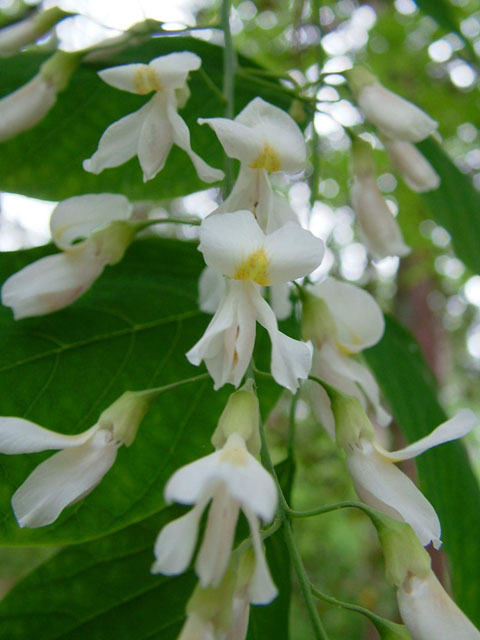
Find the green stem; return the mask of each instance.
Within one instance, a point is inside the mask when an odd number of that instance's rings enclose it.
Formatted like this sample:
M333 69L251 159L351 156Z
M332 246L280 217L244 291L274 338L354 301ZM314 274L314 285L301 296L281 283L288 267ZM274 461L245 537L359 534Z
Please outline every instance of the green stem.
M320 592L315 586L311 584L310 587L313 594L316 598L328 603L363 615L369 619L375 626L384 624L384 619L367 609L355 604L344 602Z
M276 481L279 497L279 512L282 524L282 530L291 561L299 582L312 627L316 640L328 640L328 636L321 621L312 593L310 586L310 582L297 547L292 527L288 517L290 509L281 488L267 445L265 432L262 419L259 423L262 446L261 452L262 462L272 475Z
M227 103L227 100L224 94L216 85L202 67L198 71L200 75L204 81L207 85L223 103Z
M287 447L287 454L289 459L293 460L294 456L295 442L295 413L299 398L299 392L298 389L292 399L289 416L289 425Z
M235 114L234 101L234 85L235 79L236 59L230 26L230 20L231 0L222 0L221 11L221 20L224 36L223 77L223 95L226 102L224 114L226 118L233 119ZM232 159L225 155L225 181L227 192L231 191L233 183L233 166Z
M201 221L197 219L166 218L162 218L160 219L154 219L146 220L134 221L130 224L135 228L137 232L154 225L161 224L182 224L194 226L201 226Z
M140 396L142 395L147 396L151 395L155 398L160 395L166 392L176 389L185 385L204 380L211 377L209 373L204 373L199 375L172 383L158 387L149 389L142 390L136 393Z
M354 501L345 501L305 511L301 511L289 510L289 516L295 518L307 518L338 510L345 508L357 508L370 515L371 510L369 507L360 502Z

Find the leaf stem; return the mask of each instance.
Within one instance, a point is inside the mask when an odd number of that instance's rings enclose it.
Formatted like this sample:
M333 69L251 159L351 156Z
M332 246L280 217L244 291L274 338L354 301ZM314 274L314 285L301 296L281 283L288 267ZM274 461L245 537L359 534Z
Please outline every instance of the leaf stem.
M135 221L130 224L137 228L137 232L154 225L161 224L182 224L194 226L200 226L202 221L194 218L190 219L172 218L161 218L159 219L154 219Z
M154 388L142 390L136 393L139 395L147 395L158 396L164 393L178 388L185 385L205 380L210 377L210 373L204 373L193 377L182 380L177 381L169 384Z
M230 26L230 20L231 0L222 0L221 11L221 20L224 36L223 75L223 95L226 102L224 114L226 118L233 119L235 113L234 102L234 86L235 80L236 58ZM225 181L227 192L231 191L233 183L233 166L232 159L226 155L224 164L225 168Z

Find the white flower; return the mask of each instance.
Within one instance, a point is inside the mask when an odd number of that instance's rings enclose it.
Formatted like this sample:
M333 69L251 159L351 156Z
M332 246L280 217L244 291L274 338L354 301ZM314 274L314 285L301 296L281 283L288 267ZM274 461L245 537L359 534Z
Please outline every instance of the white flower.
M93 194L70 198L60 203L53 212L50 224L53 240L62 253L43 258L27 266L10 277L3 285L1 293L3 304L12 308L16 319L46 314L65 307L81 296L100 275L107 264L114 264L120 260L133 237L134 232L126 222L131 216L132 206L124 196L111 194Z
M311 272L320 262L323 256L323 242L296 224L290 223L266 236L260 228L253 215L246 210L233 213L212 216L204 220L200 232L200 248L208 266L227 277L225 294L203 337L186 355L195 366L204 360L217 388L228 382L238 385L245 372L253 350L257 320L268 330L272 343L272 374L278 383L292 390L298 388L298 380L307 378L311 364L311 346L288 337L279 331L275 315L260 293L260 287L278 284L301 277Z
M232 191L223 203L216 209L215 213L248 210L254 212L263 231L269 233L282 225L277 219L282 217L280 199L274 195L267 174L282 171L289 173L296 173L304 169L306 158L306 148L303 135L296 123L287 113L257 97L248 104L234 120L219 118L198 119L199 124L206 123L214 129L227 155L240 161L240 171Z
M439 176L421 152L411 143L406 141L389 139L388 138L383 140L388 154L394 166L402 176L409 187L413 190L419 192L424 192L437 189L440 183L440 178Z
M23 131L31 128L41 120L56 102L57 94L57 87L39 73L25 85L0 100L0 142L10 139Z
M363 67L356 67L350 71L346 73L358 103L367 120L376 126L388 137L413 142L419 142L434 133L439 124L414 104L387 89L378 82L377 78Z
M397 590L397 599L401 616L413 640L480 640L480 633L448 595L434 574L431 570L426 577L419 577L411 574Z
M389 452L373 439L361 436L356 443L346 446L347 464L359 497L366 503L398 520L402 520L410 524L424 546L432 541L435 548L439 548L441 529L437 514L432 506L409 478L396 467L394 463L413 458L434 446L459 438L471 431L478 422L476 415L471 410L460 410L455 417L442 424L427 436L403 449L393 452Z
M0 452L8 454L28 453L56 449L63 449L40 464L29 476L12 497L12 506L20 527L40 527L52 523L60 514L64 508L80 499L94 489L114 463L120 443L116 439L111 429L102 428L97 424L79 435L64 435L46 429L24 419L12 417L0 418Z
M156 58L148 64L130 64L106 69L99 72L100 78L113 87L133 93L142 95L155 92L151 100L137 111L124 117L108 127L102 136L97 150L91 158L83 162L84 170L97 174L107 168L120 166L137 154L142 168L144 181L151 179L163 168L171 148L175 144L188 154L200 178L207 183L223 179L224 173L207 165L191 148L189 131L185 122L178 113L177 109L183 106L188 98L187 80L189 72L200 67L201 59L193 53L184 51L170 54Z
M237 520L241 509L249 522L256 561L251 590L251 602L264 603L270 601L276 594L265 560L259 532L259 518L264 522L272 522L277 506L277 492L273 479L248 451L244 441L237 433L232 433L222 448L177 470L167 483L165 490L165 499L168 503L173 501L183 504L195 504L194 508L185 515L171 522L162 529L155 544L155 562L152 567L152 572L176 575L186 570L194 552L201 517L207 505L211 501L205 532L195 565L202 587L216 587L220 584L229 563Z
M388 256L404 256L410 254L410 248L405 244L401 230L379 189L374 175L367 176L355 176L350 192L352 204L359 226L362 238L369 252L375 260L380 260Z
M384 331L384 318L381 310L374 298L360 287L328 277L324 282L305 288L309 295L314 296L313 300L307 297L304 303L304 322L302 330L305 339L311 339L315 347L313 360L312 373L337 389L351 396L357 397L365 409L370 404L374 412L375 421L382 426L388 425L392 418L381 405L378 384L368 368L350 356L374 345L381 339ZM314 409L319 419L331 436L335 437L334 419L327 394L320 385L312 384L311 389ZM316 309L316 300L321 301L327 306Z

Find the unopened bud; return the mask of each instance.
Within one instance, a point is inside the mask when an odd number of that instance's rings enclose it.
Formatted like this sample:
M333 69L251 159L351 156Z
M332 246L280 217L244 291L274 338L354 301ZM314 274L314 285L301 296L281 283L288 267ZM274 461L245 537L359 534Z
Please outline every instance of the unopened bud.
M219 419L217 427L211 439L212 445L217 449L223 447L229 436L233 434L237 434L242 437L246 444L248 449L252 455L258 455L261 447L259 428L259 404L257 396L254 389L254 383L250 378L239 390L231 394L223 411Z
M378 80L375 75L362 66L356 66L351 69L344 72L350 87L355 96L358 97L358 95L363 88L367 86L377 84Z
M136 436L141 422L148 411L152 402L156 396L146 391L134 392L128 391L123 394L101 414L98 423L100 427L111 430L115 439L124 443L127 447L132 444Z
M335 337L337 333L337 328L336 323L329 310L327 303L319 297L305 291L302 292L302 338L306 341L311 340L315 347L320 348L327 341Z
M331 389L328 392L330 398L332 411L335 419L335 432L337 445L342 448L346 448L355 445L361 437L369 440L373 440L375 436L373 427L359 399Z
M352 142L351 155L351 171L354 176L358 178L364 178L368 176L375 176L375 168L372 149L370 144L366 141L356 136Z
M200 581L196 586L190 599L187 604L186 611L188 616L196 616L206 622L210 622L216 631L226 632L230 629L232 622L233 604L233 600L236 587L236 562L234 559L227 569L218 587L202 587Z
M34 42L48 31L62 19L70 14L57 7L51 7L51 8L32 15L11 25L9 25L0 30L0 55L9 55L14 53L26 45Z

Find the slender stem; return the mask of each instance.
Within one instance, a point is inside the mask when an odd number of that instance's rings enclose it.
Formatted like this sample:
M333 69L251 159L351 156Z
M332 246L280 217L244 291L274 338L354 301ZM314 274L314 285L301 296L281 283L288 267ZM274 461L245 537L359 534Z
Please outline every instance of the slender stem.
M137 392L135 392L139 395L149 395L156 396L175 389L185 385L204 380L211 377L209 373L204 373L199 375L155 388L147 389Z
M295 413L299 398L299 391L297 391L293 397L290 408L289 419L288 441L287 444L287 452L288 458L293 460L294 456L295 442Z
M135 221L130 223L140 231L151 226L159 224L182 224L194 226L201 226L201 220L195 219L168 218L161 218L159 219L154 219Z
M235 113L234 102L234 85L235 79L236 59L230 26L230 20L231 0L222 0L221 13L221 20L224 36L224 43L225 41L223 60L223 94L226 101L225 110L225 117L229 119L233 119ZM232 159L225 155L225 182L227 191L230 192L233 184L233 166Z
M216 85L201 66L198 70L199 74L207 85L223 103L227 103L227 100L224 94Z
M367 513L371 513L369 507L360 502L354 501L345 501L309 510L301 511L289 510L289 516L295 518L306 518L346 508L357 508Z
M281 488L267 445L263 422L260 418L260 433L262 445L261 454L263 463L273 476L276 482L279 495L279 506L280 516L282 523L282 530L291 561L299 582L316 640L328 640L328 636L321 621L312 593L310 586L310 582L297 547L292 527L288 517L290 509Z
M365 616L369 619L375 624L380 624L384 623L384 619L369 610L362 607L354 604L341 601L333 597L327 595L318 590L315 586L311 584L310 587L312 592L315 597L330 604L338 606L344 609L352 611L361 614Z

